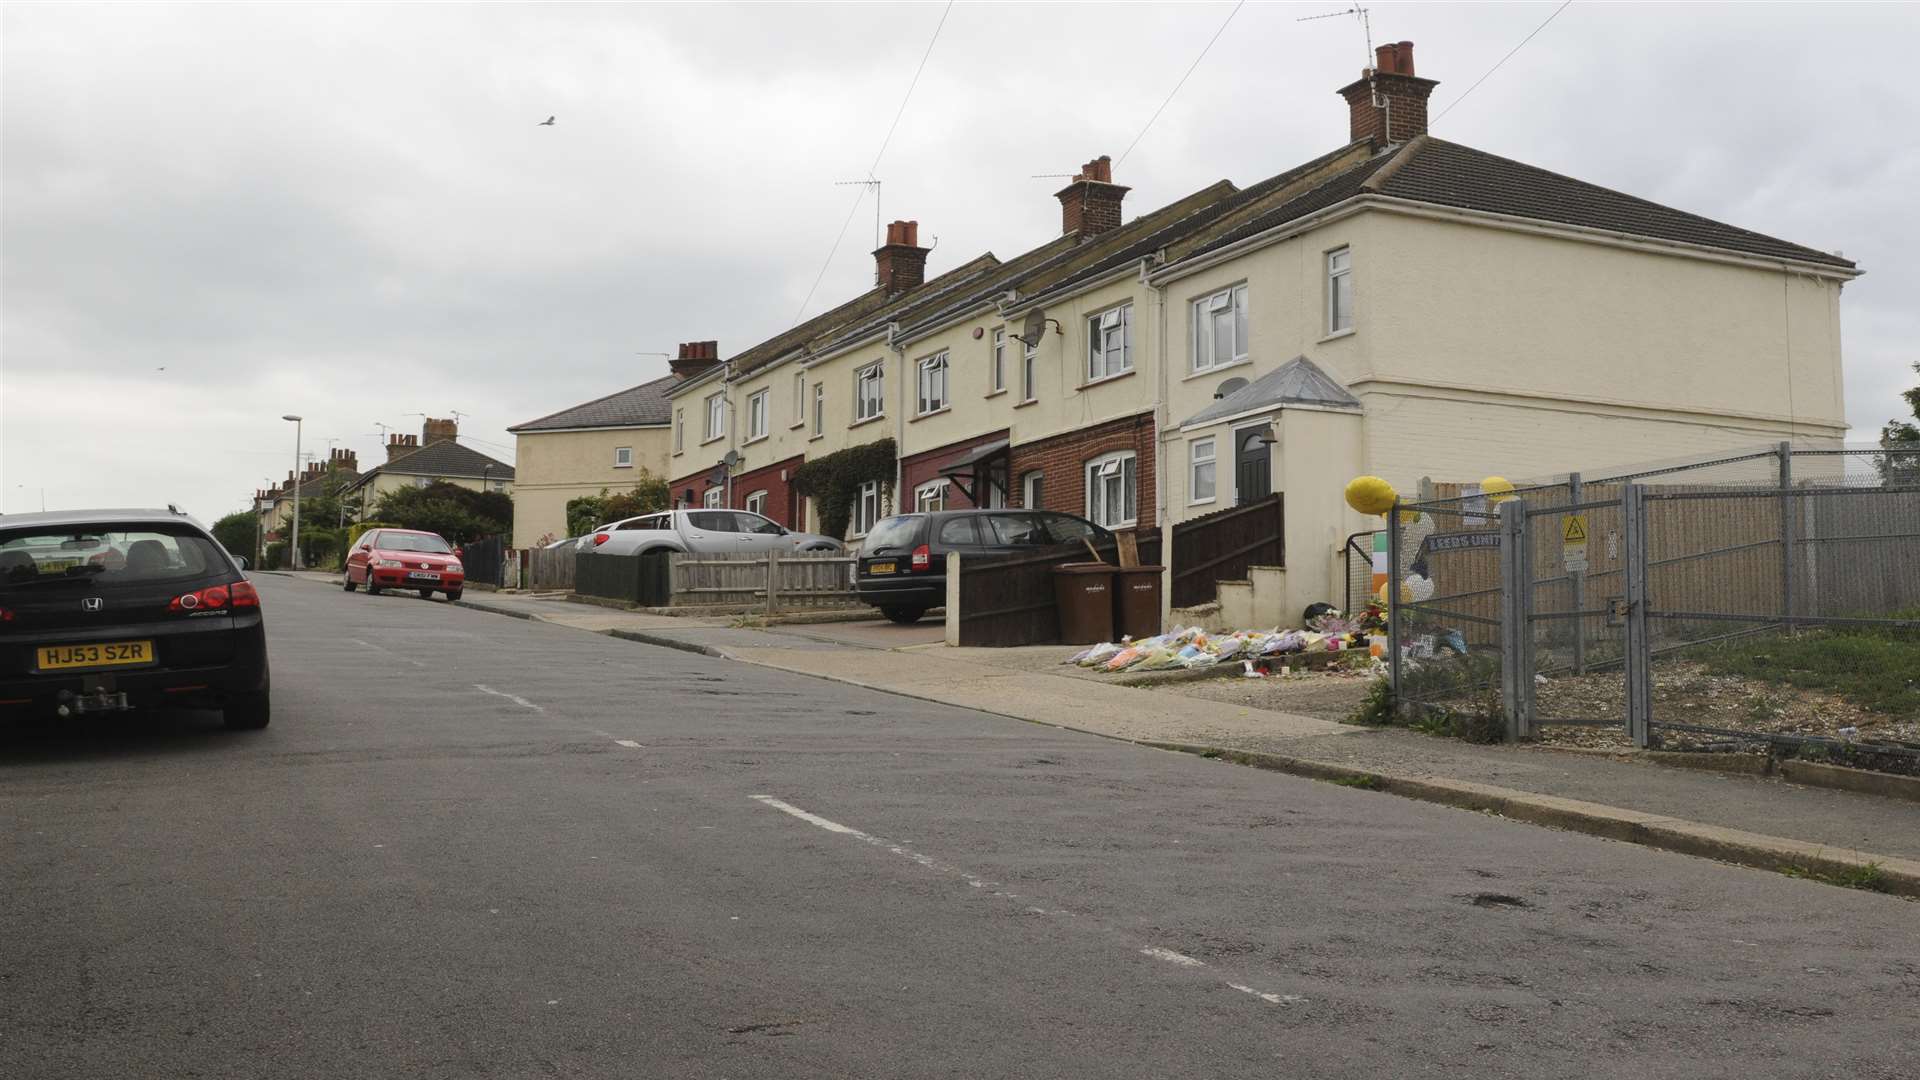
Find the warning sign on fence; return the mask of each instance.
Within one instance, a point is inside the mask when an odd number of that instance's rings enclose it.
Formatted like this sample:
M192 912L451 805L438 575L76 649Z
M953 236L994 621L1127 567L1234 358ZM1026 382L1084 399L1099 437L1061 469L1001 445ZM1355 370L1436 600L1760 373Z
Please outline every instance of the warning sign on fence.
M1568 572L1584 571L1588 568L1587 545L1589 533L1588 517L1583 514L1573 514L1565 517L1562 528L1564 569Z

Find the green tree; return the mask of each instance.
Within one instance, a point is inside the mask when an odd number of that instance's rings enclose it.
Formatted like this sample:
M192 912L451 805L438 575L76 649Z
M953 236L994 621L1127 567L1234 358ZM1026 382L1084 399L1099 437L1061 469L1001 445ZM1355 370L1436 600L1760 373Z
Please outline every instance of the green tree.
M1893 419L1882 429L1880 445L1889 452L1880 467L1884 482L1890 484L1920 484L1920 385L1902 393L1914 420ZM1920 362L1915 362L1912 368L1920 375Z
M606 487L596 496L582 496L569 500L566 506L568 536L582 536L598 525L668 509L671 501L671 492L667 480L642 467L637 470L635 484L629 492L611 495Z
M220 517L212 527L211 531L218 542L230 553L244 557L251 562L255 559L258 519L254 513L247 511L237 511Z
M476 491L443 481L437 481L423 488L403 488L382 495L374 511L378 520L394 522L398 527L434 532L456 544L463 544L485 537L505 533L510 529L513 513L512 499L504 493Z

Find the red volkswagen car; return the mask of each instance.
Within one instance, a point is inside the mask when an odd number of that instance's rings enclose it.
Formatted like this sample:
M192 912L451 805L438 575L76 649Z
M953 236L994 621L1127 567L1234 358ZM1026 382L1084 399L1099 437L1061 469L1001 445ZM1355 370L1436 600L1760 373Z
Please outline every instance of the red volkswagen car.
M424 598L430 598L436 591L444 593L450 600L458 600L463 592L464 570L457 550L437 533L385 528L371 530L360 538L348 556L343 585L348 592L363 584L370 596L388 588L416 590Z

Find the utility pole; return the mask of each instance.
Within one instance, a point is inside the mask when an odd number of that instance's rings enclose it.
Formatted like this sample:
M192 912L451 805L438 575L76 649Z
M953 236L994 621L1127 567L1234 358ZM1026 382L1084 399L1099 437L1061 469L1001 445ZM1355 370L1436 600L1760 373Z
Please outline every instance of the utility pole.
M296 570L301 568L299 541L301 477L302 471L301 449L302 417L294 414L285 414L282 419L296 424L296 447L294 479L290 568Z

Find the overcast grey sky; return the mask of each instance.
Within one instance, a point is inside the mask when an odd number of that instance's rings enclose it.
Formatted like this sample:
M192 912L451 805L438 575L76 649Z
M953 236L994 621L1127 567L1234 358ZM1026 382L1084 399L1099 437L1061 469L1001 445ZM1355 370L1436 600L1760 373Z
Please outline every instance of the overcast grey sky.
M858 191L833 182L864 175L941 14L941 5L111 5L7 3L0 21L0 511L106 505L177 503L210 522L292 467L293 431L280 414L303 413L309 450L335 439L378 462L375 421L417 431L420 414L462 413L471 445L511 461L510 425L656 376L677 341L716 338L727 355L790 325ZM1580 4L1572 6L1434 128L1443 137L1849 257L1868 271L1843 296L1848 415L1860 440L1896 414L1920 336L1920 230L1911 206L1920 187L1919 90L1902 43L1917 30L1914 6ZM880 167L885 217L918 218L935 273L988 249L1006 258L1055 235L1058 181L1030 178L1126 148L1233 6L1228 2L1147 5L956 4ZM1296 22L1344 4L1248 4L1116 174L1136 214L1222 178L1248 184L1345 142L1347 108L1333 92L1358 74L1365 48L1352 18ZM1379 4L1371 9L1376 40L1410 39L1444 109L1553 10L1554 4ZM873 214L861 207L808 313L869 287Z

